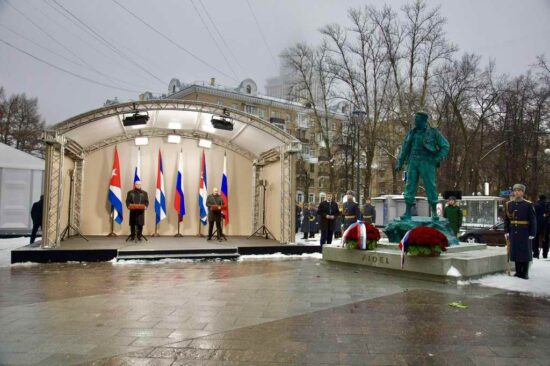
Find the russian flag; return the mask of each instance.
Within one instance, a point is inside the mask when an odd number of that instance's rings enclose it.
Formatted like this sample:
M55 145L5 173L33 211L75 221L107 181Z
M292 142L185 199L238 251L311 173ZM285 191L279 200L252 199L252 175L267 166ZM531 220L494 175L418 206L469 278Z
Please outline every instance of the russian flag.
M224 206L226 206L226 209L222 211L223 216L224 214L225 225L229 224L228 198L228 188L227 167L227 163L226 154L224 154L224 158L223 171L221 186L221 195L223 202Z
M413 229L409 230L408 230L402 239L400 243L401 249L401 269L403 269L406 255L408 244L410 233L412 230Z
M203 225L206 225L207 223L208 210L206 205L207 195L207 176L205 156L204 150L203 150L201 166L200 176L199 193L199 197L198 201L199 205L200 220Z
M139 147L138 150L138 151L136 164L134 172L134 181L133 179L134 186L137 181L141 181L141 152Z
M156 186L155 203L156 221L156 225L161 221L166 218L166 204L164 182L163 169L162 158L161 153L159 148L158 159L157 179Z
M184 187L183 180L183 153L180 151L178 158L177 169L176 182L174 202L174 207L178 215L178 220L182 222L182 219L185 214Z
M114 160L110 183L108 198L113 210L114 216L114 220L119 224L121 224L123 220L123 208L121 196L121 182L120 169L119 158L117 148L115 145Z

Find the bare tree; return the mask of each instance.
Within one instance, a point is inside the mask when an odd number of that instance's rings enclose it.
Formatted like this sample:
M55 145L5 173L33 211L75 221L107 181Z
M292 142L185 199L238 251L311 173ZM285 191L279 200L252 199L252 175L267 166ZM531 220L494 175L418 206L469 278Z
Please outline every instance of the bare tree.
M328 163L329 175L329 190L333 191L335 187L335 171L332 162L335 156L336 147L332 144L336 128L333 113L330 108L333 97L333 90L335 82L335 75L329 71L328 48L325 42L315 49L304 43L299 43L283 51L282 57L285 64L294 73L295 77L290 86L290 93L293 98L300 100L310 108L313 114L314 132L320 136L320 146L322 150L320 157L322 161Z

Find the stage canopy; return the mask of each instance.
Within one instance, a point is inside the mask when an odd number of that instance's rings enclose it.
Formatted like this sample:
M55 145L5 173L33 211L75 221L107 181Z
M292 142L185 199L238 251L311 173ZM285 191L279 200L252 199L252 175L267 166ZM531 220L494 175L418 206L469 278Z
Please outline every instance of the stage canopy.
M115 145L119 152L121 168L123 201L131 186L136 157L139 148L144 187L149 194L150 206L144 232L150 234L154 229L154 201L158 150L162 151L167 201L168 221L159 225L158 230L161 235L174 235L178 228L177 214L171 209L172 205L174 169L179 152L183 150L186 171L184 175L186 204L189 208L181 227L184 235L197 235L200 229L197 204L200 155L205 151L209 181L209 194L213 187L218 187L224 154L228 160L230 222L227 228L229 235L249 235L262 225L262 217L264 197L269 214L265 219L266 225L279 242L293 242L294 227L295 154L301 150L300 142L284 131L262 119L231 108L197 101L167 100L154 100L113 105L81 114L60 123L45 132L46 152L45 204L42 246L47 247L59 246L65 228L72 225L71 234L78 230L87 235L107 235L110 230L109 207L107 200ZM211 122L212 116L229 115L235 124L232 131L215 129ZM150 115L147 123L139 126L124 126L123 119L137 112ZM124 235L128 230L128 213L125 211L125 222L114 231ZM148 145L137 147L134 142L137 137L149 137ZM168 135L179 135L182 142L175 144L167 142ZM197 143L202 139L212 141L211 149L204 149Z

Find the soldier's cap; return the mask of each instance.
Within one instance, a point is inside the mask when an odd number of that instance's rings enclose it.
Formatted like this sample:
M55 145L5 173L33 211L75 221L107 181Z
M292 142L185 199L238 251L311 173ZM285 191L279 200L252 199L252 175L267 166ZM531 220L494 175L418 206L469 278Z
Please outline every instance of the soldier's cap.
M417 110L416 115L422 115L426 117L427 119L429 116L428 112L424 111L418 111Z
M451 200L455 200L456 202L456 197L454 196L449 196L448 198L449 202Z
M519 189L525 192L526 188L526 186L522 184L521 184L518 183L513 185L513 190Z

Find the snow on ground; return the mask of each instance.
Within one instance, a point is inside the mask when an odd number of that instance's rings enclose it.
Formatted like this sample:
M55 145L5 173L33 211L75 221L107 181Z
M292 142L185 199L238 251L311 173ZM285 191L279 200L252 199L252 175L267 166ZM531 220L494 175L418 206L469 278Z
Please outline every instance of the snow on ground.
M311 259L309 258L318 259L322 259L322 253L306 253L299 255L286 255L279 252L278 253L261 255L241 255L238 260L240 261L247 260L265 260L263 259L272 260L278 260L299 259Z
M24 246L29 244L29 237L18 237L16 238L12 238L0 239L0 267L5 267L10 266L11 262L11 250Z
M550 296L550 259L534 259L530 266L529 275L529 280L526 280L504 274L488 275L477 280L458 282L463 285L476 284L482 286L498 288L502 289L527 293L537 296ZM512 274L514 273L512 263Z

